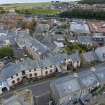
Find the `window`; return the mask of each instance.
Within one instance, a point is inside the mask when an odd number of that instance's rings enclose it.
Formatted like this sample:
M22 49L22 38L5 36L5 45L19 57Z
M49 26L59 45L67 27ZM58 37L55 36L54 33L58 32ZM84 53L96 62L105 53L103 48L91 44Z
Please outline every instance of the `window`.
M31 70L28 71L31 72Z
M63 60L66 61L66 59Z
M46 71L45 73L47 76L48 72L48 71Z
M20 78L17 78L18 83L20 80Z
M36 71L36 69L33 70Z
M15 84L15 80L14 81L13 79L12 84Z
M56 72L58 72L58 68L56 66L55 71Z
M30 77L32 77L32 74L30 74Z
M13 79L13 76L10 77Z
M37 73L35 73L35 76L37 76Z
M52 73L52 70L50 70L50 73Z
M18 76L18 73L16 73L16 76Z
M25 75L25 71L22 71L22 75Z
M76 62L79 63L79 61Z
M47 67L44 68L47 69Z

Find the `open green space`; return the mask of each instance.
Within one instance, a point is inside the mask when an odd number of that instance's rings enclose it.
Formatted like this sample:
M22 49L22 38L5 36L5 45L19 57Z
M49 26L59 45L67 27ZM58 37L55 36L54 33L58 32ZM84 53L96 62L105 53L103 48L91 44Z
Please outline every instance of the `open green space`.
M10 9L15 9L17 13L28 14L43 15L55 15L60 13L60 11L58 10L52 10L47 8L52 5L54 5L50 2L47 2L43 3L45 2L42 2L38 3L24 3L10 4L5 4L0 6L2 9L3 7L3 9L8 11Z
M24 9L20 8L22 9L16 9L16 11L17 13L30 14L43 15L55 15L60 13L60 11L56 10L42 9Z
M51 6L51 2L45 2L47 3L41 2L39 3L21 3L11 4L7 4L1 5L1 7L8 8L24 8L25 9L35 7L46 7Z

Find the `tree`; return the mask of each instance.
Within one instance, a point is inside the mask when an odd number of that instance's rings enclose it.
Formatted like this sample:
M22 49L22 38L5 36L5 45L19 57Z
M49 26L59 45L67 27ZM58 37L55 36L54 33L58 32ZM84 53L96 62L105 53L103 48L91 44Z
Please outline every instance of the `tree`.
M60 17L71 18L77 18L90 19L103 19L104 21L105 17L105 11L100 10L98 11L88 10L78 9L74 9L70 11L64 11L64 12L59 14Z
M32 19L32 22L28 23L27 27L29 30L31 36L33 36L33 34L35 31L37 25L37 21L36 23L35 19Z
M105 4L105 0L82 0L77 3L88 4Z
M14 53L13 55L13 49L10 47L2 47L4 48L0 48L0 58L9 57L13 57Z

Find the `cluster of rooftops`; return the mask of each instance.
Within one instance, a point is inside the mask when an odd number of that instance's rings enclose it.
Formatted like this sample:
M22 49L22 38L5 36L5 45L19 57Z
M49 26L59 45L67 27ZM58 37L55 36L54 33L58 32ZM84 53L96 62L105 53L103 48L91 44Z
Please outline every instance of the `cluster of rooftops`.
M85 71L82 71L77 74L77 73L75 74L60 78L52 82L50 88L51 86L51 90L52 90L54 95L56 96L54 97L59 97L59 98L70 95L71 94L73 94L81 90L91 87L98 86L100 84L104 84L105 82L105 65L103 64L99 65L98 65L93 68L91 68Z
M2 69L0 73L0 78L1 80L5 80L9 78L17 73L22 72L24 70L30 70L40 68L38 69L43 69L47 67L54 66L60 66L60 65L65 63L65 60L71 59L73 61L71 62L79 61L80 59L79 53L77 52L71 55L62 54L54 55L49 55L49 57L45 59L39 60L35 61L37 60L33 60L29 59L28 58L23 61L22 61L18 63L13 63L9 64L6 68Z
M16 41L20 48L26 47L31 48L36 52L40 54L40 53L44 53L44 54L48 52L49 52L49 48L43 44L41 43L39 42L41 41L39 41L34 38L34 39L31 37L25 32L19 32L17 33L18 35L16 39ZM20 34L22 35L19 35Z

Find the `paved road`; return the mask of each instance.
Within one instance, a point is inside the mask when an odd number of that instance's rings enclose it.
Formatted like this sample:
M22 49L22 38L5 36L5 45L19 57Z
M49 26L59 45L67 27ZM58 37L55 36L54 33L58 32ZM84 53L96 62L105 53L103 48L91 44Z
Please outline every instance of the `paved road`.
M46 80L46 81L39 83L31 85L29 85L23 88L8 92L0 96L0 100L5 99L7 99L11 96L17 91L20 91L26 89L31 89L34 97L35 103L35 105L43 105L43 103L46 103L44 105L48 105L50 94L50 90L49 86L50 80Z
M37 82L32 83L28 84L30 83L26 84L23 85L22 83L22 86L16 87L15 90L12 90L3 94L4 95L0 95L0 101L2 99L6 99L13 95L16 91L20 91L26 89L31 89L34 96L35 101L35 105L43 105L44 102L44 105L48 105L49 100L50 96L50 86L49 85L51 81L62 76L69 75L67 74L63 75L65 74L61 75L63 74L57 74L59 75L54 76L56 77L48 78L45 80L35 81Z

